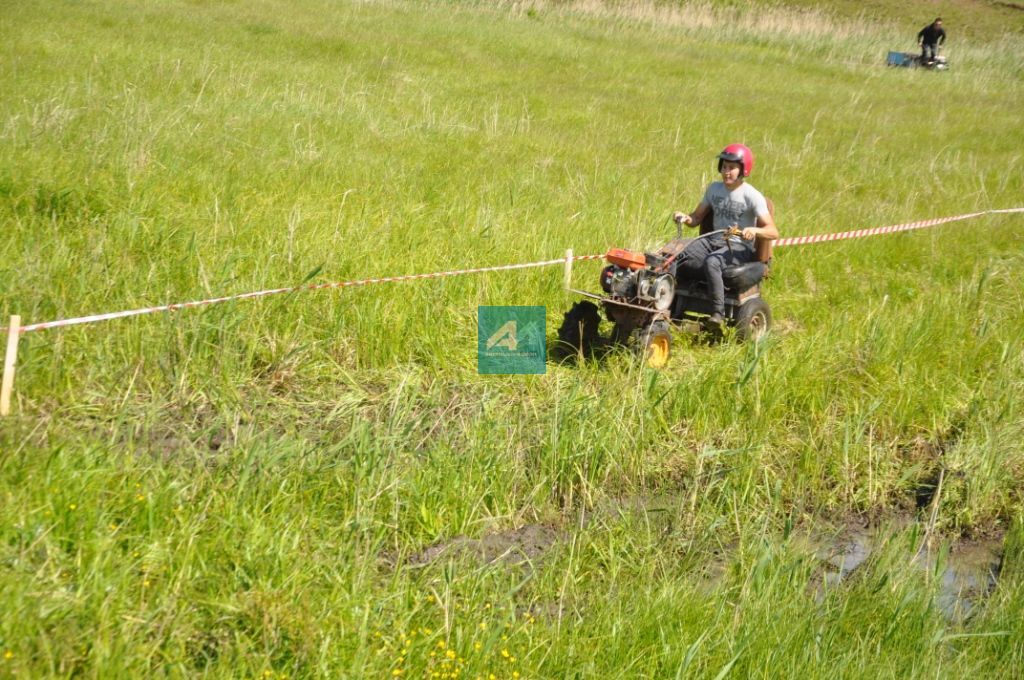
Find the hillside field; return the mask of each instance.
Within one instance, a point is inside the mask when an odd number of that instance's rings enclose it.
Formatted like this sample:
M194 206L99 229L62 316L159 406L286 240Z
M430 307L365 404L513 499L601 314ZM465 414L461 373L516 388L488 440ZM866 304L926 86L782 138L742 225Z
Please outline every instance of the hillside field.
M653 372L627 351L581 360L549 358L544 375L481 376L476 369L479 305L543 305L549 345L572 302L560 266L282 295L22 335L13 415L0 421L0 677L431 678L1017 677L1024 666L1024 319L1022 214L1003 214L888 236L778 249L765 291L776 325L763 341L710 343L677 332L669 367ZM871 22L848 3L808 9L807 3L489 2L210 0L0 2L0 325L16 313L27 323L309 283L482 267L657 246L675 235L668 215L696 207L723 145L742 140L758 154L752 184L773 200L782 236L835 232L1024 205L1024 13L1007 4L963 0L948 7L948 73L885 68L886 51L908 49L937 6L922 0ZM573 285L598 290L599 262L578 262Z

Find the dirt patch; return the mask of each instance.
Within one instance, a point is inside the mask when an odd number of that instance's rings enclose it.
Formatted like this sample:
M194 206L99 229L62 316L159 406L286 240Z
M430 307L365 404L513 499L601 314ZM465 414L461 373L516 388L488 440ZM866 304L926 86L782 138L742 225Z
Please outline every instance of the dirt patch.
M919 511L930 506L934 500L940 485L940 481L947 472L945 461L946 452L957 445L961 439L969 416L969 410L964 410L954 415L948 427L935 433L930 439L919 435L901 447L902 458L919 469L918 481L912 489L914 504Z
M641 525L642 531L652 534L665 549L674 551L678 567L698 577L697 585L702 592L710 592L720 585L729 574L729 568L740 545L735 539L723 543L693 534L698 529L691 524L695 499L692 489L684 488L662 489L647 495L639 494L604 497L591 510L583 513L580 525L587 528L594 523L612 523L624 521Z
M536 524L529 524L517 529L490 534L475 540L465 536L457 536L449 540L436 543L408 557L404 563L409 566L425 566L440 560L474 559L485 564L496 563L506 565L536 564L541 563L562 535L553 527Z
M634 495L610 496L599 499L592 509L583 513L582 525L586 526L596 519L615 520L631 516L649 519L661 517L663 522L668 523L674 517L687 510L689 506L689 495L683 490L670 490L647 495Z
M789 318L778 318L773 321L772 332L778 334L783 335L787 335L802 331L805 329L797 320Z

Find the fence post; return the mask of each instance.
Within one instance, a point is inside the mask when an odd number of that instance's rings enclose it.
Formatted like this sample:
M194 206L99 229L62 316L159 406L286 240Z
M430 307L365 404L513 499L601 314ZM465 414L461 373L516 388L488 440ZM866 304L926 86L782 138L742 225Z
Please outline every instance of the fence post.
M0 416L7 416L10 411L10 402L13 389L18 342L21 332L21 315L11 315L10 320L2 378L0 385Z
M567 249L565 259L564 282L564 288L568 290L571 284L571 280L573 257L573 253L572 249Z

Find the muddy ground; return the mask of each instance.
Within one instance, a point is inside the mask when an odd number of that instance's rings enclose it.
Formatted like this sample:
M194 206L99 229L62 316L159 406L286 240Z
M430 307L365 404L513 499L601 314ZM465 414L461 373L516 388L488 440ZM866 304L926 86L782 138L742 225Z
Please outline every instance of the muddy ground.
M809 586L817 598L823 599L827 591L855 578L861 569L884 556L913 565L922 573L938 579L936 603L948 620L960 622L970 617L979 602L997 587L1002 565L1005 530L994 530L982 538L945 538L930 534L926 514L906 510L875 518L851 517L837 523L825 522L795 527L778 540L787 542L793 550L807 554L817 565ZM433 564L467 560L484 565L536 569L579 528L587 529L593 524L641 521L646 529L663 535L667 545L681 540L688 501L683 495L670 493L651 496L632 496L607 500L562 527L530 523L511 530L490 533L476 539L461 535L429 545L402 560L391 557L385 561L394 566L425 567ZM714 588L723 580L738 548L734 545L722 545L701 555L696 566L691 558L679 562L688 569L695 569L705 587ZM678 546L685 553L685 545Z

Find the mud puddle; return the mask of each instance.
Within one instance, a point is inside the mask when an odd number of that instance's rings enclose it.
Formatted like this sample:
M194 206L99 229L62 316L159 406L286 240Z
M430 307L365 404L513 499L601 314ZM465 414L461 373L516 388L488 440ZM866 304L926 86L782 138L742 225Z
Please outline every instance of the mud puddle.
M936 606L949 621L961 622L968 619L980 602L995 589L1001 570L1005 530L983 538L959 539L926 538L926 523L914 513L898 513L869 521L855 518L833 527L816 523L803 528L795 528L787 540L793 550L812 556L818 566L810 586L820 600L828 589L839 586L870 562L885 558L895 564L906 563L936 583ZM735 541L722 543L707 535L707 528L691 525L693 499L685 490L605 499L584 516L583 527L598 522L641 522L644 531L660 536L666 548L679 553L679 567L700 576L702 588L713 589L725 579L736 559L737 545Z
M948 620L960 622L968 618L979 602L993 591L997 584L1002 564L1004 534L982 539L965 539L946 543L948 550L941 549L941 542L935 540L930 547L923 535L925 530L919 523L916 528L922 535L921 540L908 542L900 537L906 532L915 530L915 523L912 519L900 519L888 524L872 527L855 524L848 525L830 537L810 538L810 544L815 545L814 554L823 566L816 596L822 598L826 589L837 586L849 578L868 561L889 550L889 544L901 544L896 556L903 557L918 570L937 579L936 604Z
M987 541L982 543L962 544L951 553L942 574L937 604L946 616L952 620L964 620L971 615L976 604L994 590L998 582L1002 564L1002 542ZM934 565L927 562L921 566L934 571ZM928 561L935 563L934 555Z
M407 566L425 566L440 560L474 559L484 564L499 564L511 566L528 564L532 565L542 562L561 537L560 532L553 527L537 524L529 524L520 528L508 531L489 534L477 539L461 536L439 542L409 556L406 561Z
M808 586L820 601L830 589L840 587L867 567L902 569L907 564L935 585L935 605L949 621L964 622L997 586L1003 560L1005 529L981 538L945 539L927 535L925 522L915 514L905 513L872 520L852 519L836 525L818 523L795 527L787 537L765 537L786 544L786 551L812 557L815 572ZM513 530L492 533L476 539L462 535L430 545L399 561L409 567L423 567L439 562L468 559L483 564L534 567L544 562L573 531L632 530L651 535L662 547L677 556L677 568L697 577L702 590L713 590L725 580L736 565L739 546L735 538L719 539L715 526L693 525L692 494L679 491L604 499L561 528L540 524L529 524ZM564 614L559 606L557 616Z

